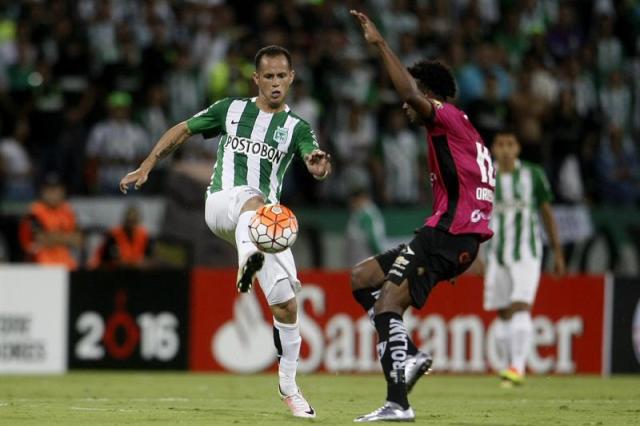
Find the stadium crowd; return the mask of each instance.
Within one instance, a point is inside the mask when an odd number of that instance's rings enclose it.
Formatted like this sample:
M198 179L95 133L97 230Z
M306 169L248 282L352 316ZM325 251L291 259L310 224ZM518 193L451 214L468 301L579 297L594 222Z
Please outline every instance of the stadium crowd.
M283 0L270 2L207 0L27 0L19 2L1 0L0 5L0 167L3 201L29 201L37 197L37 185L50 171L60 174L70 194L115 194L120 176L135 168L162 132L174 123L187 118L222 96L253 96L253 56L259 47L270 44L285 45L292 53L297 79L288 104L318 131L323 148L334 154L336 172L326 185L316 185L299 163L288 177L283 198L289 204L345 203L352 183L370 187L375 201L384 205L414 205L428 200L424 134L407 122L388 79L362 40L348 9L369 10L407 66L422 57L440 57L454 69L459 85L458 102L489 143L496 130L514 128L523 143L524 158L541 163L547 169L559 201L635 205L640 201L639 137L640 131L640 1L481 0ZM156 171L145 192L156 193L163 191L163 178L178 164L213 163L217 141L193 141Z

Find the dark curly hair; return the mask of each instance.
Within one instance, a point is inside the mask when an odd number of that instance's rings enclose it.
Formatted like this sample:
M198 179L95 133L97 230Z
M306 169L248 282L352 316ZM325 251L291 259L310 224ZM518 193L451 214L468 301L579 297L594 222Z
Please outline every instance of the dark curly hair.
M417 80L421 89L427 89L445 100L456 96L457 89L455 79L452 71L447 65L437 60L423 60L416 63L412 66L408 68L409 73Z

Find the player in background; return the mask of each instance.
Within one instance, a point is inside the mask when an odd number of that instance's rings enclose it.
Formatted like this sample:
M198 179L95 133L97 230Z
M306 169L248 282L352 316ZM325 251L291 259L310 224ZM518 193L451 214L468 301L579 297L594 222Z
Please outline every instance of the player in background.
M407 393L431 364L431 357L417 349L407 334L402 315L411 304L418 309L423 306L430 291L438 282L455 278L470 266L478 252L479 244L493 236L489 226L495 181L491 157L481 138L464 113L446 101L456 95L456 84L451 70L440 62L423 60L407 70L402 64L367 16L357 11L351 11L361 24L366 41L376 48L412 122L426 126L428 133L429 165L434 196L433 215L429 217L410 243L365 260L354 267L352 274L352 289L354 297L373 317L378 336L378 351L387 384L387 398L383 406L369 414L356 418L355 422L392 421L413 421L416 415L408 403Z
M210 184L206 192L205 221L214 234L237 247L239 266L236 286L240 292L250 291L256 275L274 316L274 342L279 355L279 391L282 399L296 417L315 417L315 411L304 398L295 381L301 341L297 317L297 304L295 295L300 286L292 253L289 249L276 254L266 254L259 251L249 238L249 224L257 209L265 204L279 202L284 175L294 156L299 155L315 179L323 180L331 173L330 156L319 149L315 135L308 123L292 113L284 101L295 75L289 52L280 46L267 46L256 53L253 79L259 90L258 96L253 98L223 98L187 120L175 125L164 134L139 168L123 177L120 186L124 194L132 182L137 190L144 183L156 163L182 144L193 134L202 134L208 138L221 135Z
M500 132L495 137L491 148L497 165L494 213L491 220L491 228L495 233L487 248L487 262L486 269L479 256L478 261L484 271L484 309L490 311L497 311L498 317L495 333L498 350L502 357L508 361L508 368L500 372L503 386L519 385L523 382L526 360L531 347L533 328L530 311L534 301L540 277L543 250L538 211L541 216L554 253L554 270L557 275L563 275L566 269L564 257L551 207L552 195L549 184L541 167L518 159L520 152L520 146L515 135L509 132Z

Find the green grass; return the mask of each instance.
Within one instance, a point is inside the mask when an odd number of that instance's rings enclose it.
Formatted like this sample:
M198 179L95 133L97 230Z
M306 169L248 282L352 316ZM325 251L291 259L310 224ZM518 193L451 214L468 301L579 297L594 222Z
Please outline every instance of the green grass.
M299 377L299 384L318 412L318 418L312 421L292 419L276 395L276 374L248 376L214 374L81 372L60 376L0 376L0 425L47 425L51 424L78 425L164 424L213 425L279 425L285 423L310 423L327 425L350 424L355 416L371 411L379 406L384 396L382 375L313 375ZM410 397L419 423L438 425L625 425L640 424L640 377L617 377L610 379L595 377L530 377L522 388L500 389L496 378L488 376L436 376L423 378Z

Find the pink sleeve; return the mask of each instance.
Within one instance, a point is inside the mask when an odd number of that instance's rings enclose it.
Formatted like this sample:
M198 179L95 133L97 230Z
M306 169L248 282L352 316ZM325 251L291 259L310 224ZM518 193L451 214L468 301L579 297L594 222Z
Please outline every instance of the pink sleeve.
M450 123L451 116L452 110L450 105L445 104L441 104L431 101L434 109L434 123L436 127L444 128L448 128Z

